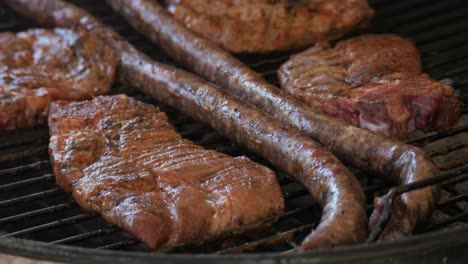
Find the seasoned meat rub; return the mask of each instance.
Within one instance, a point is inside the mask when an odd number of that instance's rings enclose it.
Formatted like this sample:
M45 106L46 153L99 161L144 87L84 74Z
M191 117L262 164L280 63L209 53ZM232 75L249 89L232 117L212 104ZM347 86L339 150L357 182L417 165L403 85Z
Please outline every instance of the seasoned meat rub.
M308 46L321 41L337 39L350 32L357 27L367 24L374 13L366 0L307 0L303 1L293 0L225 0L221 1L215 0L166 0L168 10L180 21L192 30L208 38L224 48L233 52L266 52L295 49Z
M320 222L302 244L301 249L324 248L347 244L359 243L365 240L367 233L367 219L364 204L364 194L358 182L340 161L316 142L300 134L290 127L275 120L261 111L201 78L176 68L153 61L137 50L112 30L104 26L84 10L58 0L6 0L9 4L21 13L41 23L52 25L82 26L90 30L90 34L98 36L115 49L120 56L119 76L124 83L132 85L156 99L175 108L197 120L208 124L231 140L254 151L302 183L307 188L314 199L322 208L322 214Z
M278 71L279 80L283 88L297 98L305 102L312 107L332 116L341 118L357 126L388 136L403 138L415 130L448 130L457 123L460 112L460 102L453 96L453 88L449 86L433 80L426 74L422 73L420 56L418 51L411 41L394 35L383 35L365 35L342 41L333 48L326 44L313 47L305 51L292 56Z
M79 205L84 209L98 212L107 220L128 231L141 240L152 250L162 245L174 245L266 217L283 209L284 203L280 189L273 172L267 168L242 157L233 158L227 155L214 151L206 150L180 137L169 123L165 114L154 107L137 101L122 95L97 97L90 101L76 102L68 102L60 101L52 103L49 123L51 134L49 149L55 174L60 187L71 192Z
M136 28L156 43L177 62L223 88L228 90L282 122L289 124L323 145L339 158L360 169L371 172L383 177L396 184L406 184L430 178L438 174L439 170L423 150L370 132L353 126L346 122L315 111L293 97L286 94L280 89L268 83L257 73L229 53L212 43L187 29L170 15L157 1L147 0L107 0L108 4L121 14ZM390 219L379 239L383 240L412 235L413 231L423 226L440 198L440 187L435 185L403 194L396 204L397 209L391 214ZM372 219L379 219L382 212L381 199L376 199ZM312 244L304 242L303 249ZM371 221L372 228L376 221ZM331 183L327 182L324 187Z
M67 29L36 29L18 33L0 33L0 129L29 128L46 123L50 102L56 100L80 100L107 93L114 79L117 59L113 51L105 46L100 40L88 34L85 30L74 31Z

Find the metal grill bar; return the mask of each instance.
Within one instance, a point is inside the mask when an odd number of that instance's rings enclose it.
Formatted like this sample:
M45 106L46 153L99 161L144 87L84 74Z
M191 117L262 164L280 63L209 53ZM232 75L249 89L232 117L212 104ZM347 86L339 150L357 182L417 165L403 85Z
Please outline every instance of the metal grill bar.
M183 137L186 138L191 138L195 136L199 136L205 134L206 132L206 126L205 126L201 124L196 125L198 126L193 126L190 130L180 131L177 132ZM173 124L174 126L174 123Z
M428 2L424 0L414 0L412 1L406 1L398 2L386 5L385 4L385 9L377 10L377 15L384 21L392 20L395 15L396 14L404 12L411 9L412 10L416 8L417 7L424 6Z
M242 245L219 251L217 253L221 254L234 253L242 253L256 251L260 247L269 247L280 244L286 242L291 242L294 236L301 233L309 232L315 225L305 225L276 235L255 241L250 243L246 243Z
M447 154L450 152L461 148L468 147L468 139L467 141L459 142L443 147L427 152L432 158L434 156Z
M462 29L468 25L468 21L462 20L457 22L449 27L446 25L442 25L438 27L434 28L430 31L426 31L422 32L412 35L412 39L415 41L418 46L427 47L436 43L441 42L451 46L457 45L466 41L467 37L459 34ZM448 43L442 40L434 42L434 38L449 38L452 40Z
M12 216L0 219L0 225L18 221L23 220L30 217L38 216L43 214L52 213L66 209L68 209L76 207L78 205L74 202L70 202L72 203L64 203L57 205L44 208L33 211L28 212Z
M430 19L432 20L418 20L414 21L410 24L404 25L406 26L399 31L406 35L414 34L420 32L426 31L435 26L447 23L447 21L454 21L458 20L466 15L466 10L453 8L450 12L448 16L447 13L437 14Z
M460 201L468 199L468 193L464 193L457 196L455 196L443 201L444 202L440 202L438 206L439 208L444 207L451 204L456 203Z
M54 228L65 225L74 224L97 216L96 214L92 213L85 213L62 219L52 222L40 225L22 230L14 232L4 235L4 237L19 237L46 230Z
M371 232L368 239L368 242L372 242L376 240L389 218L392 207L394 201L396 196L417 189L423 188L428 186L445 182L451 179L454 175L454 171L451 172L443 173L439 176L428 179L421 181L399 186L391 188L387 194L385 198L384 205L384 209L381 218L374 229ZM465 166L456 171L466 172L468 166Z
M256 62L249 65L253 70L257 70L258 68L266 65L277 64L281 64L286 61L287 61L290 56L289 53L288 55L275 57L276 58L267 59Z
M35 156L38 156L42 154L46 154L48 149L47 146L41 146L39 147L35 147L22 150L18 151L20 152L15 152L0 156L0 163L12 162L18 160L24 159Z
M468 52L466 52L466 47L464 46L458 46L460 47L449 49L450 50L445 50L437 55L435 56L430 57L430 61L429 59L424 65L426 69L431 69L441 65L447 64L453 61L461 58L465 58L468 56Z
M0 186L0 192L4 191L8 191L22 187L32 184L35 184L43 182L50 182L54 180L55 176L52 174L46 174L41 176L21 181L11 183Z
M451 160L443 163L439 163L435 164L439 167L439 169L443 171L447 171L458 167L464 165L468 163L468 157L463 157L463 158Z
M17 174L32 170L38 170L51 167L50 166L50 164L48 160L45 160L34 163L25 165L24 165L9 169L1 170L0 173L0 177L4 176L8 176L17 175Z
M114 228L101 229L89 232L66 238L49 242L49 244L64 244L82 241L83 240L100 236L111 234L122 230L114 226Z
M444 73L437 74L433 74L433 77L437 79L440 79L448 77L454 75L458 74L462 74L468 72L468 66L464 63L468 62L468 59L466 59L459 64L461 65L453 69L442 72Z
M47 139L48 135L48 130L37 129L39 130L29 131L24 131L18 133L12 134L10 136L8 141L4 141L0 142L0 149L2 149L18 145L30 144L41 141L41 139Z
M442 184L442 186L454 185L460 183L467 181L468 181L468 174L462 174L460 175L454 176L449 180Z
M141 242L137 241L139 240L133 239L129 239L127 240L121 241L107 245L95 248L98 249L119 249L127 246L134 245Z
M434 133L423 136L406 142L408 144L414 145L417 146L424 146L431 142L451 136L464 132L468 130L468 125L464 126L460 126L453 129L447 132L439 133Z
M452 1L445 3L441 2L435 3L431 5L424 5L420 8L414 10L406 16L402 16L394 18L388 20L389 22L385 25L390 29L392 29L402 25L411 24L421 21L425 17L436 14L443 14L448 13L453 10L456 10L456 7L460 5L459 1ZM450 15L443 15L444 21L451 20L451 12ZM423 31L419 30L415 33ZM435 25L440 25L439 23Z
M383 188L387 187L388 185L384 183L378 183L375 185L366 186L364 189L364 192L367 193L374 193L374 192L382 189Z
M426 231L431 231L436 230L453 223L467 219L468 219L468 212L465 212L460 214L442 221L435 224L431 225L426 228Z
M63 194L63 191L58 188L56 188L45 191L31 194L15 198L2 201L0 201L0 208L3 207L11 206L19 203L23 203L43 198L48 197L55 194Z

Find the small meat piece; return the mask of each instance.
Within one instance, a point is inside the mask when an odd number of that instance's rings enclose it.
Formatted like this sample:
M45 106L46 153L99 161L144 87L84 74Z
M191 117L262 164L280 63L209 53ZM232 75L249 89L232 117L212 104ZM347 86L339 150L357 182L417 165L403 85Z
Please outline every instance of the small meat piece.
M121 95L116 96L100 96L90 101L76 102L65 102L61 101L52 103L49 124L51 131L51 137L49 149L55 174L60 187L71 192L79 205L87 210L98 212L107 220L128 231L141 240L152 250L162 245L173 245L195 239L281 212L284 206L282 195L274 173L269 169L242 157L233 158L222 153L205 149L181 138L167 120L167 116L154 107Z
M357 28L366 24L373 15L373 11L366 0L307 0L303 1L291 0L226 0L222 1L212 0L166 0L168 10L180 21L192 30L208 38L227 50L234 52L268 52L294 49L308 46L321 41L337 39Z
M44 29L35 29L17 33L0 33L0 129L29 128L46 123L50 102L56 100L80 100L92 98L93 96L107 93L114 79L117 62L117 58L112 50L108 48L98 39L88 34L83 30L75 31L68 29L56 29L52 30Z
M313 109L317 109L332 116L341 118L356 126L388 136L402 139L415 130L427 130L434 129L440 131L448 130L457 123L460 112L460 102L453 96L453 88L445 84L433 80L426 74L422 73L420 56L418 51L411 41L394 35L364 35L355 38L339 42L334 49L326 45L318 45L291 57L278 71L281 86L291 94L310 105Z

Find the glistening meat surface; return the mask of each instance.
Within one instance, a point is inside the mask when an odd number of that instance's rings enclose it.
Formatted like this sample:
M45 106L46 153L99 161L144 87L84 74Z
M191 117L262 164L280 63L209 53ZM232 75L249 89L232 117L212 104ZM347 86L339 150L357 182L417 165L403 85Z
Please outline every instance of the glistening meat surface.
M336 39L367 23L374 14L366 0L308 0L304 1L290 0L225 0L221 1L215 0L166 0L168 10L180 21L192 30L210 39L222 47L233 52L266 52L295 49L308 46L320 41Z
M339 158L360 169L374 173L397 184L407 184L430 178L438 174L439 170L423 150L353 126L346 122L319 112L311 108L267 82L257 73L227 52L201 36L187 29L165 10L157 1L147 0L107 0L106 2L115 10L121 14L137 29L161 47L172 59L210 81L231 92L274 117L275 119L290 125L322 144ZM403 194L400 199L395 203L399 213L393 213L380 238L382 240L412 235L413 231L422 227L431 214L440 196L440 186L431 186ZM376 199L372 219L378 219L382 212L381 199ZM303 248L313 247L317 244L304 241ZM332 182L328 181L320 187L325 188L333 186ZM268 143L256 149L262 150L270 148ZM332 230L340 225L335 222ZM284 158L290 160L295 158L290 156ZM325 151L320 155L328 155ZM6 0L16 2L21 0ZM371 221L371 226L375 221Z
M119 77L125 84L134 86L158 101L169 105L189 116L211 126L226 137L264 157L268 161L289 174L304 185L314 199L322 208L322 215L319 224L307 237L299 249L324 248L347 244L359 243L365 240L367 233L367 220L364 204L364 194L360 185L350 172L338 159L316 142L302 135L287 125L283 124L236 97L199 77L168 65L154 61L138 51L130 44L112 30L105 26L84 10L59 0L7 0L7 3L20 13L42 24L76 27L80 26L88 29L90 33L102 39L120 55ZM129 1L124 3L140 6L141 2ZM154 18L151 11L145 18ZM124 2L111 1L118 6ZM173 29L168 25L167 29ZM182 51L181 56L186 55Z
M114 79L117 59L113 51L105 46L100 40L88 34L83 30L74 31L69 29L36 29L18 33L0 33L0 129L29 128L46 123L50 102L56 100L79 100L88 99L94 96L107 93Z
M85 209L98 212L107 220L130 232L153 250L162 245L174 245L266 217L282 210L284 206L282 195L274 173L269 169L242 157L233 158L227 155L214 151L206 150L180 137L169 123L165 114L154 107L137 101L122 95L97 97L93 100L73 103L60 101L52 103L49 123L51 134L49 149L55 176L60 187L71 192L79 205Z
M313 47L303 52L293 55L278 71L279 79L282 87L297 98L305 102L314 109L318 109L332 116L341 118L356 126L363 128L388 136L403 138L413 131L435 129L441 131L450 129L457 123L460 113L460 102L453 96L453 88L447 85L433 80L426 74L422 73L420 57L418 50L409 40L393 35L363 35L352 39L341 41L333 49L326 44Z

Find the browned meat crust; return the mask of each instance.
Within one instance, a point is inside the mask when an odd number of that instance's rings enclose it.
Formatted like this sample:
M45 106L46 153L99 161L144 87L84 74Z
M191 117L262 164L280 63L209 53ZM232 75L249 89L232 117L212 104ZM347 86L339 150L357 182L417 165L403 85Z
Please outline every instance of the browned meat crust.
M84 11L58 0L17 1L7 0L9 4L17 10L31 18L58 25L76 25L82 23L91 33L103 39L120 54L120 76L125 83L133 85L158 100L174 107L196 119L209 124L228 138L260 154L273 164L288 173L306 186L313 197L323 209L321 222L303 244L303 248L321 248L361 242L367 237L367 220L364 205L364 194L358 182L339 160L315 142L302 136L288 126L280 123L252 106L198 77L173 67L152 61L135 49L114 32L105 27Z
M267 83L262 77L227 52L219 48L209 41L191 32L178 22L161 6L156 1L144 0L125 1L121 0L107 0L108 4L127 18L132 25L156 43L177 62L233 93L268 113L276 119L293 126L324 145L335 155L358 168L378 174L397 184L411 183L429 178L438 174L439 170L423 150L375 134L365 130L354 127L343 121L314 111L295 99L282 93L280 89ZM425 223L439 199L440 186L432 186L427 188L414 191L404 194L401 201L397 202L397 206L404 212L402 217L393 213L390 220L380 239L410 235L416 229ZM381 214L381 207L376 206L373 215L374 219Z
M282 211L285 203L274 173L269 169L242 157L233 158L219 152L207 150L181 138L167 120L167 116L152 106L137 101L122 95L117 96L97 97L91 101L75 102L60 101L52 103L49 124L51 135L49 149L55 176L60 187L71 192L79 205L85 209L98 212L107 220L125 229L140 239L153 250L162 245L174 245L257 220Z
M332 40L337 39L350 32L357 27L367 24L374 13L366 0L307 0L303 1L291 0L225 0L221 1L215 0L166 0L168 10L180 21L192 30L208 38L222 47L233 52L267 52L300 48L309 46L320 41Z
M369 34L339 42L334 49L327 45L315 46L303 52L294 55L277 71L281 85L284 89L313 108L319 110L332 116L341 118L357 126L385 135L402 139L415 130L427 130L431 129L446 130L451 128L457 123L460 112L460 102L453 97L453 88L449 86L433 80L427 75L422 73L420 56L418 51L411 41L390 34L374 35Z
M0 129L30 128L39 125L45 124L49 108L49 102L55 100L80 100L89 98L93 96L107 93L114 79L117 60L113 51L109 49L100 41L83 30L75 31L68 29L56 29L52 30L40 29L17 33L0 33Z

